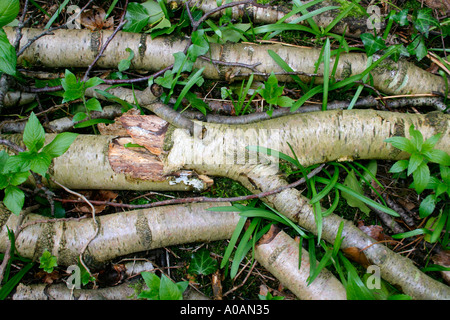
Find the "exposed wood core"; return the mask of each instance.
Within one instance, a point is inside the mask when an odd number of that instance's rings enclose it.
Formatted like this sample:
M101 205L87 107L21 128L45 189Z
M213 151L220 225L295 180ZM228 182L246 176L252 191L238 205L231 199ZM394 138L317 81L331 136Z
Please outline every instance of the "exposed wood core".
M144 116L140 115L124 115L119 118L122 125L127 131L127 132L133 139L136 143L144 147L153 154L157 155L161 155L162 147L164 142L165 134L167 131L169 123L159 117L151 115Z
M124 145L128 143L134 143L133 139L128 137L117 138L112 141L109 146L109 153L108 157L110 165L114 172L119 173L123 173L133 179L138 179L154 181L163 181L166 179L162 172L163 172L163 163L158 159L156 155L150 153L147 149L139 147L125 147Z

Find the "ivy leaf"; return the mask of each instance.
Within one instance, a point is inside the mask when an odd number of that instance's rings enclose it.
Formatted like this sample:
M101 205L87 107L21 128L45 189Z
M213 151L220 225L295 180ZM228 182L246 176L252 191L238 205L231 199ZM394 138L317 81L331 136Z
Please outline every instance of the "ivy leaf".
M129 69L131 65L131 61L134 57L134 52L132 49L128 48L126 48L126 51L129 52L129 56L127 59L123 59L119 62L118 66L118 70L121 72L125 71Z
M376 36L376 38L373 34L367 33L363 33L360 37L365 47L367 55L371 56L376 52L378 51L386 48L386 45L383 38L380 36Z
M87 116L87 114L83 112L79 112L75 114L72 119L73 122L78 122L84 120Z
M404 9L392 15L392 19L401 26L407 26L409 23L407 16L408 12L408 9Z
M144 2L140 4L145 8L149 18L148 22L149 24L153 24L158 21L161 20L164 16L164 11L163 13L161 6L155 1L151 0Z
M435 26L439 26L439 23L437 19L432 16L432 10L429 8L423 8L418 10L417 10L414 16L413 21L414 26L416 30L425 35L425 37L428 37L430 27Z
M210 255L209 251L205 250L200 250L202 251L197 252L194 254L189 267L189 273L193 274L204 275L208 275L216 271L217 269L217 262L216 260L211 258Z
M177 74L179 71L179 73L186 72L191 72L194 64L183 52L178 52L173 54L174 58L174 64L172 69L172 73Z
M188 52L192 61L195 62L198 56L200 56L206 54L209 50L209 44L204 35L204 30L197 30L191 34L191 37L192 45L189 47Z
M9 185L11 186L6 187L3 202L8 209L15 215L19 215L22 209L24 204L25 196L24 192L17 187L13 186Z
M79 135L75 133L66 132L58 134L48 145L47 145L42 149L42 153L44 153L48 155L52 158L58 157L65 153L76 138Z
M142 31L148 24L150 20L150 17L145 7L137 2L130 2L127 7L127 11L125 17L127 21L122 30L129 32L138 33Z
M52 273L53 272L53 268L57 266L57 258L54 256L46 249L42 254L39 260L40 260L40 264L39 268L43 269L44 271L48 273Z
M165 88L170 89L171 89L174 78L172 71L169 70L165 72L163 77L159 77L155 79L155 83Z
M407 47L408 52L412 55L415 55L418 61L419 61L424 58L427 54L428 53L423 37L419 35L416 35L414 39Z
M1 1L0 2L0 28L8 24L14 20L18 14L19 13L20 5L19 0L3 0Z
M45 132L43 127L40 123L36 115L32 111L25 127L23 137L23 141L28 149L28 150L32 152L40 150L43 146L45 141Z
M10 75L16 75L16 67L17 59L16 52L14 48L10 43L3 29L0 29L0 71Z

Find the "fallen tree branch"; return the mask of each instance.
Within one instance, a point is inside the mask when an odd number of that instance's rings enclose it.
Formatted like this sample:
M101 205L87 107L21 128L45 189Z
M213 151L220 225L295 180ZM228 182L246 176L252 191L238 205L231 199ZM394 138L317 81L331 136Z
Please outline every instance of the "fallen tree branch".
M18 60L19 64L25 60L32 65L36 64L51 67L87 67L96 58L97 48L91 47L92 40L106 39L111 35L111 31L92 32L88 30L56 30L54 34L38 40L26 50ZM127 58L127 48L132 49L136 54L132 61L132 68L140 70L156 71L160 72L174 63L173 53L182 52L186 47L188 40L177 41L169 38L156 38L152 40L136 33L118 32L97 63L98 67L115 69L120 61ZM261 62L256 68L263 73L284 72L269 55L267 50L273 50L294 70L298 70L311 74L316 73L314 67L320 55L320 49L294 47L279 45L261 45L242 43L218 45L210 43L210 59L228 62L237 62L249 65ZM387 94L412 94L437 92L445 93L445 82L443 78L430 73L405 60L393 61L387 58L377 67L372 70L373 84L376 89ZM334 77L344 79L352 75L361 74L367 67L367 56L359 53L344 53L340 55ZM238 75L243 71L239 67L217 66L198 58L195 64L196 69L204 67L203 77L215 80L224 79L227 72L236 75L235 79L239 79ZM36 29L24 29L23 42L41 31ZM8 38L12 38L14 34L14 29L5 27ZM279 76L279 81L293 81L289 76ZM299 76L304 82L310 82L311 78L303 76ZM317 72L323 73L323 63ZM315 82L320 83L323 79L316 77ZM380 56L374 55L374 61L378 60ZM334 65L334 56L330 63ZM386 69L391 70L388 74Z
M104 215L96 218L99 228L98 234L89 244L84 254L84 261L92 268L98 268L113 259L124 255L178 244L227 239L231 236L239 219L238 214L227 212L213 212L205 210L211 207L229 205L223 202L214 204L205 203L177 206L169 206ZM16 249L20 256L36 260L41 256L45 249L51 252L57 259L58 265L62 266L77 265L79 254L97 231L92 219L72 220L65 220L54 219L50 221L39 215L29 214L24 218L23 225L29 225L16 236ZM18 216L12 214L2 206L0 212L0 251L5 252L9 239L5 228L15 229L19 222ZM39 223L34 224L37 219Z
M340 281L327 269L323 269L314 281L309 286L307 280L310 275L310 263L308 251L302 248L301 261L301 268L299 268L299 246L297 242L284 232L280 230L272 230L259 241L255 248L255 259L279 280L282 284L296 295L300 300L346 300L346 290Z

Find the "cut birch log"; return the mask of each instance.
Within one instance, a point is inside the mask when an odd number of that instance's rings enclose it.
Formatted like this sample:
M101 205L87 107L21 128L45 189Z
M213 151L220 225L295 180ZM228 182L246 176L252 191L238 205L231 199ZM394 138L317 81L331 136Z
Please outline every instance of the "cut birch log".
M233 19L240 19L249 20L256 24L273 24L285 17L291 11L286 5L278 5L267 7L248 4L231 7L230 9ZM368 25L367 21L369 17L368 13L361 10L360 7L355 7L353 11L349 13L346 17L340 20L330 31L342 35L345 31L345 36L358 37L363 33L373 31L368 29ZM317 15L312 18L316 25L325 29L339 14L341 10L352 3L348 1L323 1L304 10L307 12L330 6L336 6L341 8L326 11ZM218 7L218 2L214 0L196 0L188 2L190 7L196 7L204 12L208 12ZM303 16L300 14L295 14L285 20L284 23L291 23ZM222 10L211 16L212 18L216 18L224 14L225 10ZM309 26L307 20L302 20L300 24ZM305 4L312 1L300 1L300 3ZM381 21L378 29L384 28ZM178 1L176 2L181 4L185 1ZM224 4L229 2L222 2Z
M202 203L187 205L168 206L103 215L96 218L100 229L95 237L89 244L83 256L84 262L94 268L98 268L115 258L129 254L158 248L180 244L221 240L230 238L239 219L239 214L230 212L213 212L206 209L216 206L226 206L231 204L223 203ZM51 221L41 215L28 214L21 225L26 227L16 237L16 250L20 256L37 260L46 249L56 257L59 266L77 265L80 253L85 246L96 233L96 225L90 217L80 220L68 220L55 219ZM7 210L1 205L0 210L0 252L5 252L6 247L9 243L7 229L14 231L18 222L18 217Z
M18 65L26 61L28 65L65 68L78 67L88 67L94 60L104 41L111 35L112 31L104 31L93 32L86 30L56 30L53 35L48 35L37 40L18 58ZM320 48L300 48L278 44L266 45L259 45L251 43L228 43L224 45L210 44L209 58L226 62L237 62L248 65L261 64L256 67L259 73L284 72L269 55L267 50L273 50L295 71L300 71L308 74L323 73L323 63L316 72L315 65L320 55ZM152 40L145 34L118 32L106 49L103 56L99 59L96 66L102 68L116 69L120 61L128 58L127 48L131 49L136 53L131 63L131 69L158 71L171 65L174 61L173 54L184 50L189 40L182 40L159 37ZM393 61L386 58L379 66L372 70L373 86L378 90L387 94L413 94L439 92L445 93L445 82L443 78L430 73L405 60ZM336 79L344 79L353 75L361 74L367 67L367 56L362 53L344 53L340 55L335 74ZM215 65L202 59L196 59L195 68L204 68L203 77L215 80L230 80L229 75L234 75L237 80L240 73L245 74L249 71L241 67L221 65ZM22 46L42 31L38 29L23 29ZM8 27L4 27L11 42L15 36L15 29ZM291 77L284 75L277 76L280 81L292 81ZM298 75L304 82L311 82L310 76ZM315 81L319 83L323 81L320 77L315 77ZM380 56L374 55L372 60L377 61ZM334 65L334 56L330 63Z
M324 268L312 283L308 284L308 278L310 274L310 263L308 251L302 248L301 261L301 266L299 269L299 244L283 231L277 230L274 235L267 238L262 238L255 248L255 259L279 280L282 284L296 295L301 300L346 300L346 290L340 281L328 270Z

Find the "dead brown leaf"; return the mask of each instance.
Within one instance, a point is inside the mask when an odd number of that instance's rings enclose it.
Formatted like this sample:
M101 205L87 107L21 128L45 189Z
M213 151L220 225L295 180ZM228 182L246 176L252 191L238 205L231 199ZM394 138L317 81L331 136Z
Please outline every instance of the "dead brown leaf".
M431 258L434 263L444 267L449 268L450 266L450 250L445 250L447 251L441 251L441 252L437 254L432 256ZM441 271L441 274L443 278L447 284L450 284L450 271Z
M366 268L371 265L370 261L367 258L364 253L358 248L354 247L350 247L348 248L342 249L344 255Z
M221 300L223 299L222 292L222 286L220 270L216 270L212 276L212 282L211 282L213 293L214 300Z
M82 12L80 16L80 23L85 27L93 31L105 29L112 29L114 24L114 18L110 17L105 20L106 14L105 9L98 7L94 7L93 9L89 9Z
M429 8L438 10L443 14L450 10L450 1L448 0L425 0L424 2Z
M103 190L97 190L93 191L78 192L83 194L86 198L92 200L110 202L114 200L119 195L113 191ZM91 213L92 211L90 206L86 203L79 203L75 205L76 212L85 213ZM94 205L95 210L97 214L101 213L106 207L106 205ZM70 198L73 199L76 197L71 195Z
M378 225L372 225L366 226L362 221L358 221L358 228L366 234L378 241L392 240L392 238L384 233L382 227Z

